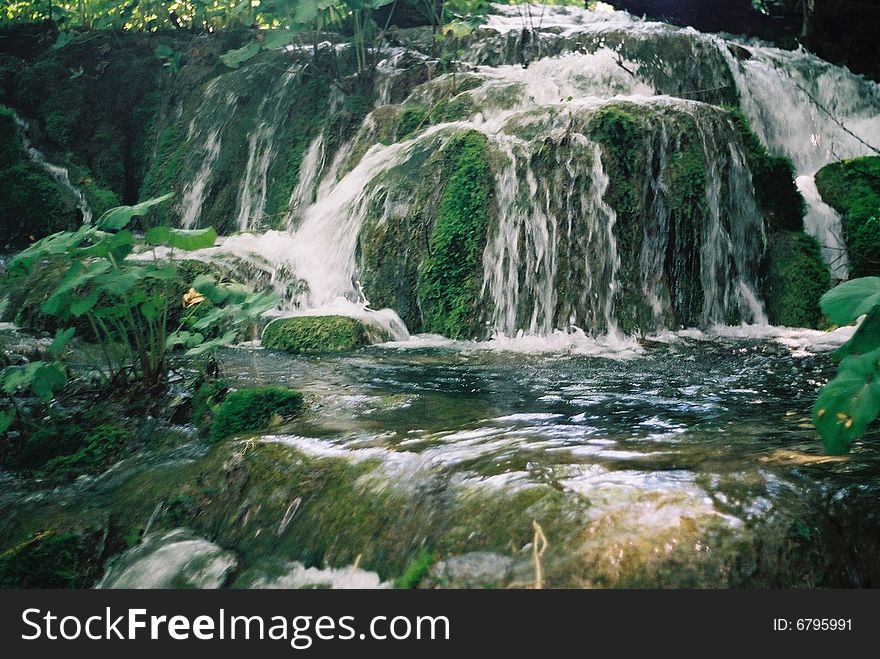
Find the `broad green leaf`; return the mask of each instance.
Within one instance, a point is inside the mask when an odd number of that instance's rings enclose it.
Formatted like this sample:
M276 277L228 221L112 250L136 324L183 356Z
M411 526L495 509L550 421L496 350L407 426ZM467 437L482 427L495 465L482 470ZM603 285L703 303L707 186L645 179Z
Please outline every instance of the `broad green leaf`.
M75 317L81 317L90 311L96 304L99 298L99 291L94 291L87 296L69 304L69 312Z
M219 305L226 301L229 293L217 284L215 278L210 275L203 274L196 277L191 286L203 295L215 305Z
M237 332L233 330L228 331L221 337L210 340L203 343L186 351L185 356L197 356L205 353L220 347L231 345L237 339Z
M54 363L43 363L36 369L31 383L31 387L34 393L45 401L50 400L55 394L66 386L67 382L67 376L65 370L60 364Z
M76 328L73 327L65 329L58 329L54 338L48 350L50 355L57 357L74 334Z
M52 47L55 51L64 47L72 41L76 36L73 32L65 30L60 32L59 33L57 38Z
M880 304L880 277L863 277L844 282L822 296L820 303L822 310L831 321L839 325L845 325L852 322L875 306Z
M261 49L261 45L257 42L252 42L240 48L228 51L219 58L222 63L229 68L236 69L243 63L251 59L259 53Z
M865 354L880 348L880 305L869 311L853 336L835 352L835 357L839 359L851 355L860 355Z
M134 287L137 283L145 278L145 269L141 267L129 267L123 270L115 270L103 276L100 281L100 290L105 291L112 295L123 297L127 295ZM132 301L133 304L138 302Z
M34 374L43 362L35 362L22 366L13 366L5 368L0 374L0 383L4 392L9 395L13 394L19 389L29 387Z
M154 245L164 245L185 251L193 251L213 247L217 239L217 235L213 226L204 229L190 230L175 229L166 227L154 227L147 232L145 237L146 243Z
M132 206L121 206L109 209L96 221L96 226L100 229L114 231L118 231L126 227L133 217L145 214L152 207L160 203L167 201L173 197L173 192L162 196L150 199Z
M0 434L5 433L11 426L15 419L16 415L14 409L7 410L0 410Z
M156 266L151 264L146 268L145 277L158 280L166 281L175 279L178 275L177 267L171 266Z
M828 453L836 455L845 453L851 441L863 435L867 427L880 413L880 349L864 355L847 357L841 364L837 376L822 389L813 409L814 422L822 438Z

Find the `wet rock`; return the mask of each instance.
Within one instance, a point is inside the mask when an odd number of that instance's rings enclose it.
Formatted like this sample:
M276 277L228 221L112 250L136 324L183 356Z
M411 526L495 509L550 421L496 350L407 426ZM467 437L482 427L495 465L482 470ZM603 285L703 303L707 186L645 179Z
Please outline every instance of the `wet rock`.
M527 565L511 556L506 556L486 551L479 551L451 557L437 563L430 571L427 582L435 587L452 588L502 588L512 585L525 586L530 577Z
M137 589L160 588L218 588L224 585L228 577L239 562L234 554L184 529L177 529L167 533L157 534L146 537L141 544L116 558L108 568L104 578L98 583L97 588L132 588Z
M381 329L362 322L356 319L342 316L298 316L287 318L280 318L271 322L263 331L262 342L264 347L283 350L292 354L305 354L329 352L342 352L390 339Z

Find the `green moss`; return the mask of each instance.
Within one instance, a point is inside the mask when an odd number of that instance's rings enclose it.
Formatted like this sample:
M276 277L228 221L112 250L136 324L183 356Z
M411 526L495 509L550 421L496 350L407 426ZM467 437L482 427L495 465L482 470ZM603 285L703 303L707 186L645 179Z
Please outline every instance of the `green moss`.
M277 387L266 387L264 388L242 389L229 394L216 410L211 432L211 436L215 441L236 433L259 430L269 426L279 419L291 418L299 414L303 407L303 397L299 392Z
M189 420L202 430L209 428L212 423L217 408L222 402L229 390L229 385L227 381L221 379L206 381L198 385L193 396Z
M824 201L836 209L843 217L844 236L849 255L851 277L880 276L880 157L874 156L843 161L826 166L816 174L816 185Z
M770 322L775 325L818 328L821 324L823 316L819 307L819 299L831 286L830 275L821 255L819 244L814 238L801 232L778 232L772 236L766 259L764 285L764 297Z
M98 473L121 457L124 451L131 442L131 434L128 429L110 424L103 424L91 431L85 438L83 445L75 452L65 455L61 455L48 460L41 470L41 475L52 478L60 478L87 473Z
M445 150L445 156L451 164L451 173L440 200L437 216L429 239L427 256L421 266L418 285L418 301L424 330L453 338L472 338L481 334L479 297L482 284L482 255L491 218L494 180L489 163L486 137L474 130L454 137Z
M732 119L745 148L758 204L771 231L801 231L803 227L803 218L806 211L805 203L795 184L795 171L791 162L787 157L770 154L751 129L745 116L739 109L729 107Z
M93 569L89 569L90 549L79 534L47 531L38 534L26 541L0 554L0 588L7 589L42 588L81 588L90 586Z
M622 103L614 103L602 107L593 114L586 128L587 134L601 146L603 168L609 179L605 199L618 216L615 229L618 251L622 256L618 274L619 286L615 308L618 325L623 332L630 333L651 325L653 321L652 313L643 300L640 261L635 255L640 253L643 237L644 208L643 181L648 164L645 146L647 124L639 107Z
M702 226L707 213L706 192L706 166L701 148L696 143L689 141L670 161L664 182L667 192L666 199L670 225L675 228L671 231L666 258L666 270L668 274L663 283L674 313L677 326L691 327L699 325L703 302L703 293L701 281L701 264Z
M12 111L0 105L0 178L4 183L0 188L0 248L21 248L38 239L57 231L73 228L81 222L81 216L75 204L43 169L29 159L23 148L21 130L15 121Z
M370 329L362 323L352 318L341 316L302 316L277 319L266 326L262 338L263 347L279 349L294 354L303 354L346 351L372 343Z
M428 117L428 111L424 108L420 106L406 106L403 110L398 119L398 123L396 129L396 134L397 142L405 139L420 129L426 124Z

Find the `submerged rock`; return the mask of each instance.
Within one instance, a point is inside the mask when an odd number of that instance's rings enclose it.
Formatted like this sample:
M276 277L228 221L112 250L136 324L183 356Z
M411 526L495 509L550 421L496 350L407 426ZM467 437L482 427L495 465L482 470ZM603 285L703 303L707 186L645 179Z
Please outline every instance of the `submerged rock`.
M268 324L263 332L262 343L264 347L283 350L292 354L305 354L347 351L391 338L381 329L350 317L340 316L297 316L277 319Z

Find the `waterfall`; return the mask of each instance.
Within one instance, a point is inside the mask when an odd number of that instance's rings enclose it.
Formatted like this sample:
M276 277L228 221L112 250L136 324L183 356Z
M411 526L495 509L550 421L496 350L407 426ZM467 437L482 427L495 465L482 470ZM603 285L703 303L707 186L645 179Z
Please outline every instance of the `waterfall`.
M184 187L182 205L181 226L186 229L190 229L195 225L201 210L208 181L220 152L221 143L220 128L218 127L210 131L205 142L203 159L195 178Z
M364 226L375 232L406 217L419 196L413 191L430 171L408 177L397 170L418 171L457 133L476 130L487 139L493 180L492 218L482 251L479 311L488 336L549 335L560 330L604 334L686 325L767 324L761 289L761 265L769 240L749 165L751 152L726 106L738 103L759 138L771 151L791 158L808 208L804 229L818 238L836 279L846 277L847 263L839 217L818 195L812 175L828 162L870 152L863 142L880 144L880 86L801 51L788 52L638 19L622 12L585 10L574 7L496 7L485 28L463 42L462 86L453 75L424 75L431 64L426 54L400 44L383 50L374 85L374 108L355 137L329 126L316 133L298 158L298 173L281 188L273 163L286 156L281 129L290 118L301 68L287 64L279 76L275 66L224 74L227 105L217 104L220 86L210 83L187 137L195 161L181 201L181 225L196 226L224 150L242 148L232 216L240 235L227 237L213 255L233 258L280 291L287 313L365 312L372 291L362 290L358 248ZM607 108L624 108L638 122L644 168L615 179L615 139L591 134L592 119ZM400 142L395 121L406 110L433 111L446 104L456 109L450 120L423 120ZM262 231L268 200L288 200L280 231ZM231 111L248 132L240 144L229 144L223 131ZM327 112L334 116L348 112L342 92L331 91ZM236 80L254 80L237 104ZM427 244L433 221L428 210L420 239ZM398 320L389 322L398 337L407 333ZM632 187L625 200L619 199L622 185ZM402 245L407 254L425 246ZM682 185L693 198L680 200Z
M325 143L323 134L319 134L311 143L301 162L297 184L290 196L285 224L290 229L295 221L299 219L304 209L311 205L315 199L315 189L325 163Z
M500 215L498 225L483 254L484 282L483 294L488 296L493 310L491 326L494 333L510 336L520 332L531 334L550 334L559 324L565 329L577 328L597 332L615 333L616 329L613 307L617 284L616 276L619 265L614 229L616 214L604 199L609 180L603 169L600 147L580 133L558 138L571 144L554 152L555 161L540 176L531 165L536 153L521 143L500 141L509 162L498 175L496 185ZM568 191L564 198L558 193Z
M748 59L730 58L730 64L740 95L740 103L754 130L771 151L788 156L796 167L798 187L807 202L806 231L818 239L834 279L845 279L848 275L848 261L841 220L836 211L822 201L813 179L818 170L831 162L874 153L867 145L880 149L880 86L804 51L785 51L773 48L748 46Z
M48 162L42 152L32 146L27 136L28 126L27 122L15 113L14 117L21 130L23 147L30 160L41 168L64 190L74 198L81 213L84 224L90 224L93 218L93 214L82 190L75 186L70 180L69 171L64 167Z

